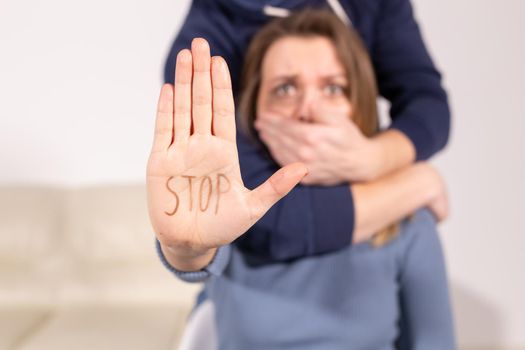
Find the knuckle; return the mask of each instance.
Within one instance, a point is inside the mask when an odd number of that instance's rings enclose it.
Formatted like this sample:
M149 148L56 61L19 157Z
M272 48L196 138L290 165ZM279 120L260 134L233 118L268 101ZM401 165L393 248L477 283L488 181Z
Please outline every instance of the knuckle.
M174 107L174 113L177 115L185 115L189 114L190 110L188 106L178 105Z
M157 136L161 136L171 134L172 131L171 128L163 127L161 128L159 128L155 129L155 133L153 133Z
M193 104L199 106L208 105L211 103L211 99L209 95L208 94L200 93L195 93L193 97Z
M223 117L228 117L234 114L234 112L231 108L224 106L220 107L218 107L214 109L214 116L216 116L220 118Z
M260 140L266 143L268 142L268 139L266 133L262 132L259 132L259 136Z
M269 137L268 133L264 132L259 132L259 138L264 142L267 147L271 149L278 142L270 137Z

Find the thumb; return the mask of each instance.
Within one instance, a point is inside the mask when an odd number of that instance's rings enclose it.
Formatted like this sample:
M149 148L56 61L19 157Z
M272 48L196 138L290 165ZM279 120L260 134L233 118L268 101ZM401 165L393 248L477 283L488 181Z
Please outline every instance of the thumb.
M303 163L297 162L285 166L276 172L262 184L251 192L249 203L251 211L254 216L255 220L257 220L261 217L279 200L291 191L308 173L307 167Z

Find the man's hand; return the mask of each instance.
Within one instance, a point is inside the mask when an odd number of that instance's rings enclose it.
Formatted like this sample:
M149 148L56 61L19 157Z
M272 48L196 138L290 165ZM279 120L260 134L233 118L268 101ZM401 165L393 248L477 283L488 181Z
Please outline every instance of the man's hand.
M448 192L443 178L434 167L427 163L429 168L433 169L433 177L435 178L434 182L435 194L427 205L428 209L432 212L437 222L442 222L449 217L450 209L449 205Z
M154 231L165 252L170 252L171 261L181 262L180 267L192 266L197 269L203 267L211 257L210 252L222 245L228 244L245 232L277 201L285 195L303 178L307 171L302 163L291 164L279 170L253 192L245 188L241 178L235 135L234 103L229 72L225 61L219 57L211 58L209 44L203 39L194 39L191 50L183 50L178 54L177 59L174 85L164 84L159 99L153 147L147 164L147 187L149 214ZM184 263L191 260L199 263L193 265Z
M300 183L307 184L334 185L340 183L359 181L370 181L378 176L385 157L381 144L364 136L354 122L346 116L331 115L320 120L315 120L311 123L289 118L285 118L267 113L257 118L255 125L261 139L268 148L273 158L282 166L300 161L307 166L309 173Z

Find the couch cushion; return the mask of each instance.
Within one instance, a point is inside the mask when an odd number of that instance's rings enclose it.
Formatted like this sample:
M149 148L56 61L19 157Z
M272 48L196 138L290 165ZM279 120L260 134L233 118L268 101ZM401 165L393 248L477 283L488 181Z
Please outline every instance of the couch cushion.
M60 291L60 300L67 302L75 302L83 300L112 301L124 300L137 302L162 301L191 305L199 286L182 282L162 266L155 249L155 237L150 224L147 210L146 191L143 185L88 187L68 190L66 198L64 233L66 259L69 263L69 270L64 275L65 282Z
M52 258L60 249L61 239L60 235L62 222L62 204L63 192L58 189L42 187L1 187L0 192L0 264L8 263L26 265L37 264L43 259Z
M67 265L64 260L63 251L62 227L63 217L63 191L55 188L37 187L11 187L9 188L0 188L0 308L6 305L18 306L23 305L50 305L56 302L57 291L60 287L64 270Z
M17 345L28 339L33 331L43 324L49 314L49 308L36 306L37 305L15 306L0 305L0 349L15 349Z
M192 305L201 286L200 284L192 284L184 282L178 279L158 262L150 264L143 263L113 264L84 264L77 266L74 273L67 277L64 284L61 288L59 298L63 302L87 302L95 300L102 302L127 302L132 303L155 302L162 302L182 305Z
M180 309L171 305L152 304L136 305L63 305L44 326L40 328L25 342L16 349L23 350L40 350L44 349L63 350L69 349L81 350L88 349L107 350L124 349L128 350L161 349L172 349L179 340L188 313L187 309Z
M135 261L150 262L157 259L152 244L155 237L148 218L145 187L140 185L132 185L130 186L112 186L84 188L68 191L66 208L67 212L64 233L68 246L68 251L73 254L73 257L90 263L113 263Z

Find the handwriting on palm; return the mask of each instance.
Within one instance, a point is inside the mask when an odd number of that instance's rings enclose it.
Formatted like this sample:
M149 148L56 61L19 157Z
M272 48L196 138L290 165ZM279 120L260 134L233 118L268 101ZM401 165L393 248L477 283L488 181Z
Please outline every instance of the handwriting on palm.
M208 43L203 39L194 39L191 51L183 50L178 54L174 86L166 84L162 87L158 105L154 142L148 163L147 177L148 204L151 223L160 242L169 246L187 246L197 248L211 248L229 243L242 234L262 216L273 204L292 189L307 172L303 164L295 163L281 169L259 187L252 191L245 188L241 178L236 145L234 107L230 78L226 63L220 56L211 58Z

